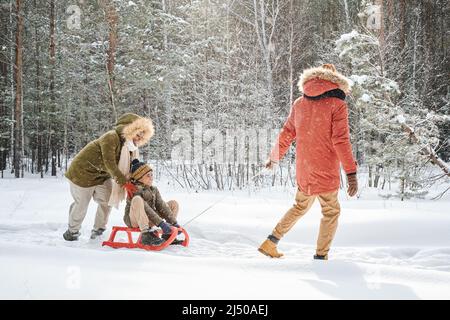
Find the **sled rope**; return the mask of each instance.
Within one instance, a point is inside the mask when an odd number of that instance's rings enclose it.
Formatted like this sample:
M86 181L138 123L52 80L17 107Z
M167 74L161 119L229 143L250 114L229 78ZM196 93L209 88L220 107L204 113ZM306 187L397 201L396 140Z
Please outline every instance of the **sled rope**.
M188 224L196 219L218 204L230 196L228 195L227 195L222 198L205 209L202 212L195 216L191 219L188 222L184 223L184 226L188 225ZM265 172L265 169L261 170L260 171L260 172L249 178L252 180Z
M184 223L184 226L188 225L188 224L196 219L202 215L215 206L221 202L226 198L229 196L227 195L205 209L200 213L188 221L189 222Z

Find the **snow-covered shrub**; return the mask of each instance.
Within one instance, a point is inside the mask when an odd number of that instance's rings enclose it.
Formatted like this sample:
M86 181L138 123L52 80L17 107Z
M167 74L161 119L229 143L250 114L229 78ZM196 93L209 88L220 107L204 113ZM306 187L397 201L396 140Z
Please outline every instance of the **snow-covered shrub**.
M424 195L423 189L427 183L426 175L428 171L426 165L429 160L429 153L433 152L438 143L438 128L436 124L441 118L427 110L426 106L417 99L412 99L409 105L405 106L398 103L400 92L398 84L387 76L385 71L379 41L377 37L369 32L361 33L354 30L349 33L342 35L336 42L336 50L349 75L352 85L352 92L350 97L350 120L352 128L352 135L358 160L362 164L366 165L369 170L369 187L384 187L385 181L398 180L399 184L398 194L401 199ZM385 179L381 184L380 178Z

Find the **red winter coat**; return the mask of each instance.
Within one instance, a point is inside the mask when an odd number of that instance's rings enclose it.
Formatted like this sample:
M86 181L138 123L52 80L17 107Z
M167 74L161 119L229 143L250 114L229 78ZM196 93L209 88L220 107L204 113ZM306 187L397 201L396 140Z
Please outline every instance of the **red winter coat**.
M311 195L334 191L340 187L340 177L339 173L340 163L347 174L356 172L357 166L352 154L352 149L349 136L348 115L347 105L343 99L334 96L343 95L349 91L348 81L343 75L326 68L320 67L305 70L299 82L300 89L305 95L296 100L291 109L290 114L279 135L277 142L272 151L270 157L271 161L278 162L284 156L292 142L296 140L296 176L299 189L306 194Z

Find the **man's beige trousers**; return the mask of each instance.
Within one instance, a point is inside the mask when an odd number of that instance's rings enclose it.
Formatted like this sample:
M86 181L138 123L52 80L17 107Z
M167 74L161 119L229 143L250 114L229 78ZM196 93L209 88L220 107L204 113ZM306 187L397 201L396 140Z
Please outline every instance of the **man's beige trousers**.
M320 229L317 244L317 249L316 253L319 255L326 255L330 249L331 244L336 232L338 224L338 218L340 214L340 206L338 200L338 190L333 192L318 194L320 195L307 195L298 190L295 199L296 202L293 207L286 212L286 213L276 226L272 233L276 237L280 239L287 233L304 214L306 214L313 204L316 197L318 198L322 208L322 212L323 216L321 220Z

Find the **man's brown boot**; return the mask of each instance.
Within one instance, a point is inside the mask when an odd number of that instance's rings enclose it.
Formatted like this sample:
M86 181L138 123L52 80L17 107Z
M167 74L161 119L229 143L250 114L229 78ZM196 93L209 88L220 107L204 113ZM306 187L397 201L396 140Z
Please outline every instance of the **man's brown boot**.
M271 257L272 258L279 258L283 256L283 254L277 251L277 245L269 239L266 239L261 245L258 250L260 252L267 256Z

